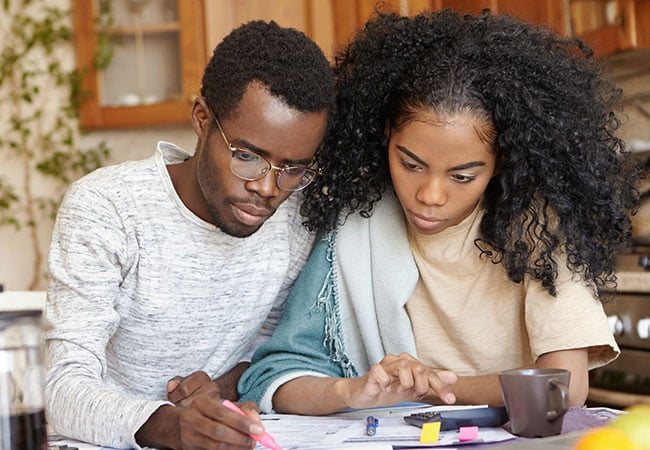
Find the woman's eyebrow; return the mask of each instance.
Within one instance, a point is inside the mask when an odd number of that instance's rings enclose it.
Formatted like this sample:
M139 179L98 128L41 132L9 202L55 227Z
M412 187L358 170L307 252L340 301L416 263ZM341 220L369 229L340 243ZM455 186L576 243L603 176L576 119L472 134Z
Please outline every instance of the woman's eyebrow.
M400 145L397 145L396 148L401 152L405 154L412 159L416 161L420 164L424 166L428 167L428 164L426 163L413 153L406 148Z
M449 170L451 171L462 170L470 168L477 167L485 166L486 164L485 162L481 161L474 161L466 163L450 168Z
M482 161L473 161L464 163L457 166L451 167L448 171L464 170L469 168L485 166L487 164ZM428 164L426 163L413 153L406 148L400 145L396 145L397 149L401 152L405 154L412 159L416 161L423 166L428 167Z

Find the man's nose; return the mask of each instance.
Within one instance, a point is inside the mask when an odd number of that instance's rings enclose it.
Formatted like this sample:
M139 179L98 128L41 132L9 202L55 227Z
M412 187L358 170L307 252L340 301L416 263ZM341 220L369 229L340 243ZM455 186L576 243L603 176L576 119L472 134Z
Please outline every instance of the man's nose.
M247 189L255 192L262 197L269 198L278 196L278 190L277 181L279 174L278 169L272 167L262 178L247 182L246 185Z

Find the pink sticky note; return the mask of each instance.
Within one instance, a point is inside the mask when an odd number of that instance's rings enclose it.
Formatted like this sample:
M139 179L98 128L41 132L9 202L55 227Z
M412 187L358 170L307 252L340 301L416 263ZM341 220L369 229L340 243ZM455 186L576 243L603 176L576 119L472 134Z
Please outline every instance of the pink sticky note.
M478 434L479 426L468 426L464 427L459 427L459 442L463 442L470 441L478 439Z

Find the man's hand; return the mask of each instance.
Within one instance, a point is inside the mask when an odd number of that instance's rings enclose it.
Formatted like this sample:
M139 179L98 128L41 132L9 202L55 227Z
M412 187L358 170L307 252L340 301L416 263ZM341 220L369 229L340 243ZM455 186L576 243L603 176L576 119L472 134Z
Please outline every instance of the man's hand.
M196 398L202 395L209 396L215 398L221 398L221 392L219 384L211 379L206 372L198 371L185 377L177 376L168 381L166 387L168 400L179 406L188 406Z
M207 373L199 371L193 373L186 377L178 376L174 377L168 382L166 387L168 400L179 406L188 406L191 401L197 396L202 395L217 395L223 398L233 401L238 401L237 384L242 374L250 365L250 363L240 363L231 370L215 380L210 379Z
M264 430L254 404L246 403L239 405L246 415L242 415L232 411L223 405L219 396L213 392L209 394L195 394L187 407L177 406L164 406L158 409L136 433L136 439L139 445L150 447L191 450L212 449L251 449L255 446L255 442L249 434L262 434Z
M440 398L444 403L451 404L455 402L455 396L450 392L450 388L457 380L457 375L449 371L437 371L427 367L418 360L407 353L403 353L398 356L388 355L379 363L372 366L367 374L361 377L349 379L341 379L338 383L336 390L348 407L357 408L365 408L390 405L406 401L422 401L425 397L429 398L433 396Z

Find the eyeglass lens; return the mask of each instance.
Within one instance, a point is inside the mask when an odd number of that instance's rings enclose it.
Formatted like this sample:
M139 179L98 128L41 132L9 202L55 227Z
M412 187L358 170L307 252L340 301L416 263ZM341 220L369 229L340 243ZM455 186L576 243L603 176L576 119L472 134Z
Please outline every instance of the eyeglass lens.
M306 167L295 166L279 167L274 166L267 160L258 154L232 146L225 134L217 117L213 113L213 116L221 135L228 148L232 152L230 166L232 173L245 180L252 181L257 180L265 176L272 169L276 170L276 183L278 188L289 191L295 191L303 189L312 182L316 175L316 170Z
M231 171L239 177L250 181L259 179L265 176L272 168L277 170L277 186L282 189L293 191L302 189L312 182L315 176L315 170L304 167L296 167L292 166L280 168L273 167L269 161L257 154L240 149L235 148L232 152L231 167Z

